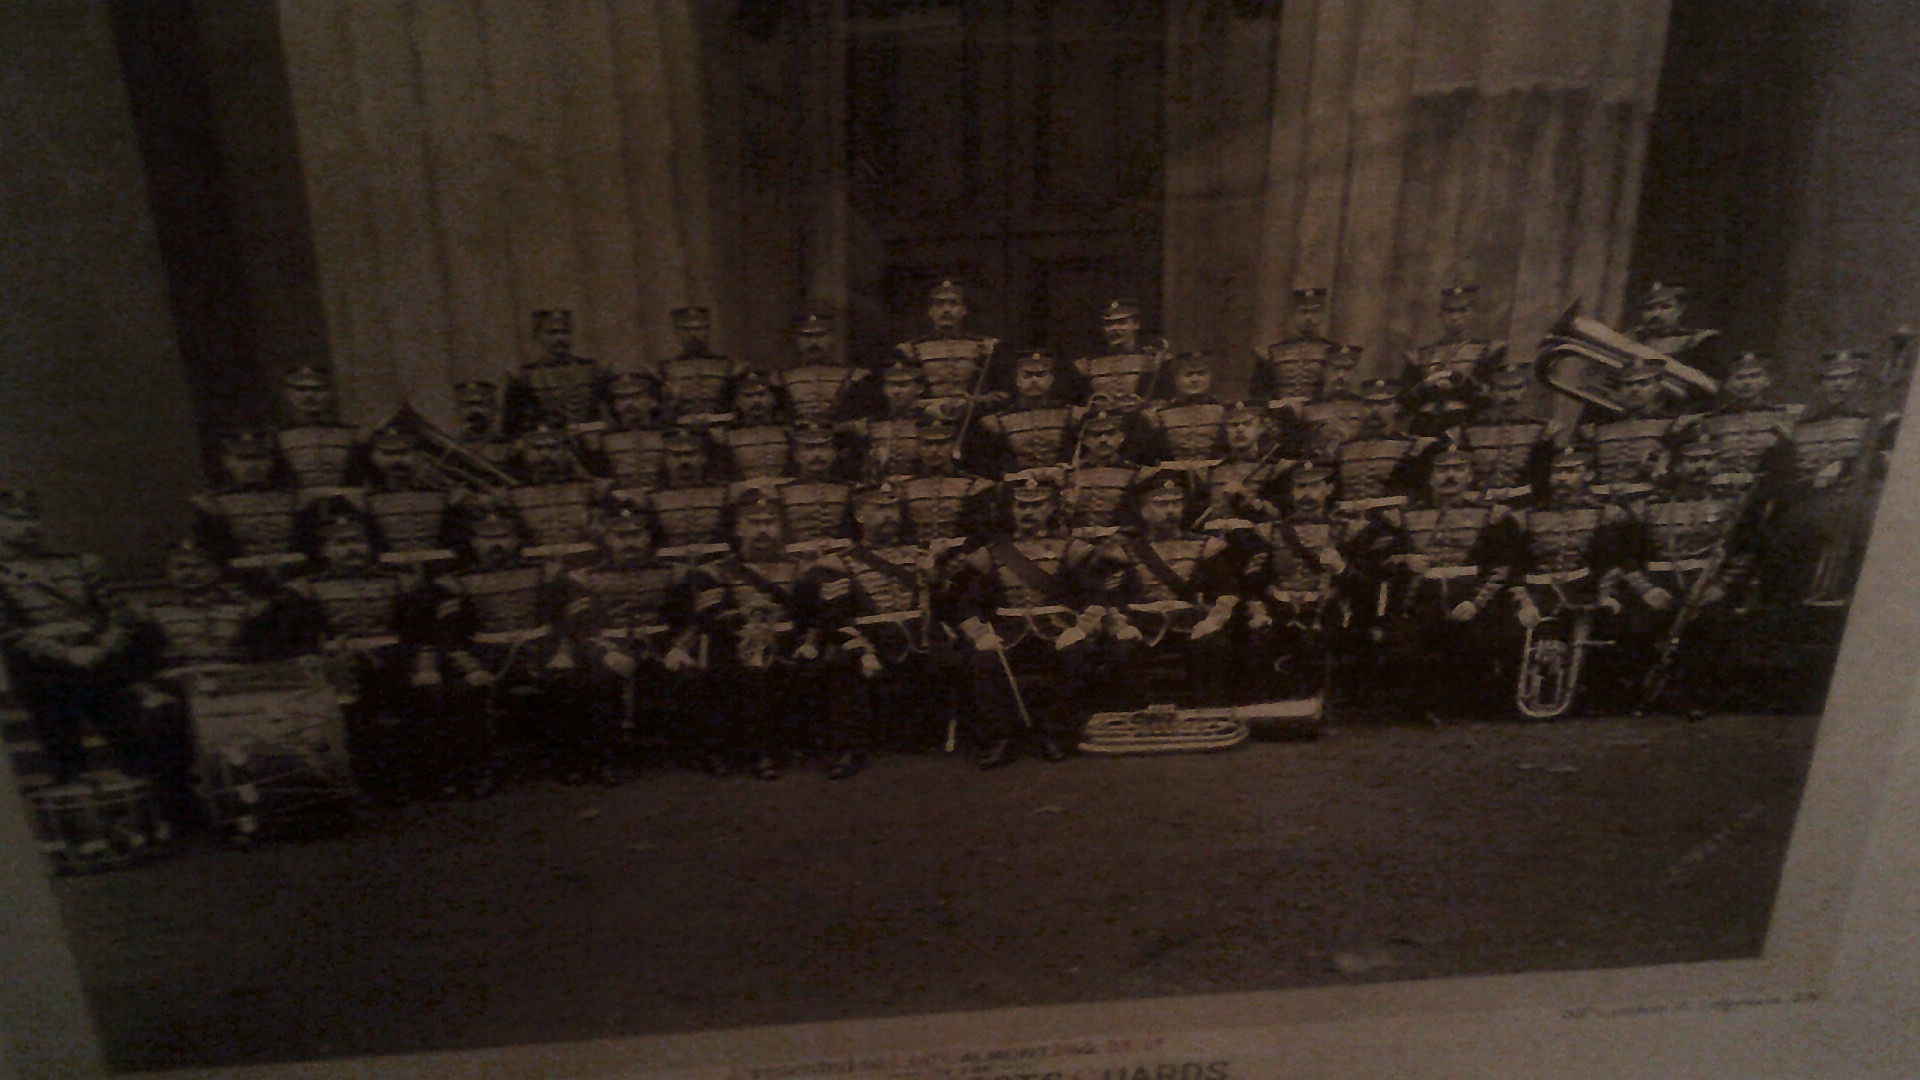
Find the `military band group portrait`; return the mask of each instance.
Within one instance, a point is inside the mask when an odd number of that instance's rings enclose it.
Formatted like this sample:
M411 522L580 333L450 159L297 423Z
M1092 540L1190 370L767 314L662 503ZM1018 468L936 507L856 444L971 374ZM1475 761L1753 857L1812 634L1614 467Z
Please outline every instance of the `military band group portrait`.
M44 535L32 491L0 495L5 660L42 756L36 809L57 863L87 869L133 855L125 841L208 827L245 842L286 821L416 799L479 798L527 776L618 786L667 768L773 780L800 767L847 781L882 754L956 754L988 770L1026 759L1230 750L1251 735L1313 735L1339 714L1440 724L1457 719L1544 721L1581 713L1696 716L1761 692L1816 701L1831 666L1904 392L1910 342L1786 359L1749 352L1684 323L1685 287L1653 282L1624 330L1569 312L1535 348L1475 337L1474 285L1442 291L1431 344L1385 359L1341 342L1328 289L1296 289L1287 336L1255 351L1243 396L1221 392L1243 361L1183 349L1145 330L1139 304L1117 298L1103 309L1090 356L1007 344L970 330L964 282L943 281L926 296L927 333L877 357L848 357L833 313L807 312L793 323L790 356L744 360L715 352L706 308L674 310L679 353L657 365L618 367L575 355L569 311L531 313L538 356L494 381L459 382L453 421L436 425L405 404L371 431L338 422L332 374L309 366L285 374L282 427L225 432L190 531L167 554L165 583L115 583ZM1755 685L1735 659L1764 643L1799 650L1801 689ZM1818 371L1810 399L1788 402L1771 391L1785 364ZM152 802L128 801L104 824L98 804L108 784L144 784Z

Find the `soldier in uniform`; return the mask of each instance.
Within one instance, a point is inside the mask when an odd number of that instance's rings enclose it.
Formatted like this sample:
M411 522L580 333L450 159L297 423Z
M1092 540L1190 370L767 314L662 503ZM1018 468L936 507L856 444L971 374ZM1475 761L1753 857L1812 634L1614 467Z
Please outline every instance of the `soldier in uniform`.
M330 371L311 365L296 368L285 376L283 394L289 421L275 433L279 453L291 475L294 486L302 492L302 501L333 493L358 482L354 475L359 437L354 428L336 421L337 397Z
M706 432L695 426L679 426L668 429L663 436L663 461L660 486L651 494L650 505L659 523L662 558L696 561L725 551L724 537L727 490L724 471L718 465Z
M181 679L195 668L232 665L256 658L263 627L279 607L271 600L250 594L230 580L220 562L189 538L169 549L166 565L167 592L137 608L137 618L151 626L156 654L155 671L134 688L141 712L139 747L128 747L135 768L153 781L163 818L180 824L200 817L194 790L195 735Z
M1115 299L1102 311L1102 333L1108 352L1102 356L1082 358L1074 362L1074 369L1085 383L1087 403L1103 397L1110 408L1130 412L1140 406L1159 379L1161 367L1169 352L1165 339L1142 334L1139 305L1135 301Z
M240 574L269 584L277 575L305 560L295 548L295 530L300 501L277 453L277 443L272 432L244 430L223 433L214 491L192 497L193 533L196 544Z
M797 322L794 333L798 363L777 373L774 381L783 392L793 420L821 424L842 423L872 409L866 369L849 364L841 355L837 331L832 316L811 312Z
M886 481L862 487L854 494L855 544L821 559L803 575L801 593L819 612L819 624L838 631L824 655L829 715L851 719L854 732L871 737L883 723L894 745L915 748L938 744L938 728L957 721L958 657L937 605L943 551L913 542L907 533L906 497L899 486ZM836 778L850 775L861 766L865 746L845 746L828 774Z
M613 376L609 383L609 430L600 437L600 454L614 489L629 492L648 492L658 483L664 451L664 431L662 427L662 394L659 382L653 375L643 372L625 372Z
M685 306L674 309L671 315L681 351L661 365L664 409L668 419L678 422L682 417L720 413L731 409L730 388L743 369L738 361L715 354L710 347L711 317L708 307Z
M782 774L784 761L797 749L795 728L805 724L803 695L794 691L806 677L802 670L821 656L821 628L805 620L811 610L797 606L795 590L806 564L789 552L782 504L775 485L752 481L738 486L731 497L732 541L730 554L701 568L695 615L708 624L714 662L729 693L728 706L715 712L727 729L711 732L707 742L717 768L722 755L739 754L751 762L751 773L761 780L777 780Z
M1284 500L1283 489L1285 474L1298 463L1275 437L1273 416L1260 401L1241 401L1225 407L1222 413L1223 456L1219 462L1206 468L1204 490L1207 506L1198 523L1243 520L1253 525L1278 518Z
M565 428L552 420L519 436L512 465L517 484L505 492L529 538L529 556L563 559L592 551L592 545L587 536L590 507L605 486L584 464L580 450Z
M962 462L955 452L958 439L958 423L953 418L932 413L921 420L919 443L920 467L901 483L911 533L917 541L942 555L953 549L965 547L991 530L994 515L990 505L995 485L984 479L962 471Z
M1796 453L1792 436L1793 410L1768 399L1771 380L1767 357L1748 351L1730 361L1721 392L1713 407L1698 420L1698 426L1713 440L1721 469L1742 486L1757 485L1754 501L1761 504L1778 496L1794 476Z
M1322 466L1305 465L1289 472L1286 515L1257 527L1263 550L1251 559L1245 569L1246 616L1234 645L1232 670L1253 681L1255 692L1296 699L1322 691L1330 677L1329 666L1351 621L1352 602L1341 590L1347 582L1346 523L1333 514L1333 471Z
M472 494L430 466L417 438L402 426L388 424L376 430L367 441L364 505L379 530L383 563L415 565L454 559L451 535L455 508Z
M823 424L799 423L790 428L790 478L776 487L784 509L785 524L789 543L820 548L845 536L851 490L850 485L837 479L834 469L837 463L834 429Z
M734 411L730 420L712 430L713 437L725 447L734 469L742 479L763 479L782 475L786 470L789 454L788 416L780 389L771 375L758 369L749 369L739 374L734 383Z
M1226 407L1213 393L1214 365L1212 357L1202 353L1183 353L1174 357L1166 366L1172 392L1149 403L1142 414L1154 434L1155 451L1149 455L1157 460L1190 461L1219 458L1224 448L1222 428Z
M1506 365L1487 375L1488 401L1483 411L1471 418L1460 429L1459 445L1474 459L1474 485L1479 498L1495 503L1516 504L1531 500L1538 486L1544 483L1546 470L1552 454L1557 425L1531 413L1532 382L1526 368Z
M1638 323L1633 332L1634 339L1657 350L1668 357L1718 380L1725 378L1726 346L1717 330L1688 328L1682 325L1690 290L1686 285L1675 282L1655 282L1650 284L1641 302Z
M929 291L927 314L934 330L930 336L896 346L899 356L918 368L924 381L926 405L963 418L997 409L1008 401L1007 373L1000 368L997 339L966 334L964 324L968 313L963 287L948 279Z
M1623 506L1592 496L1588 487L1596 472L1591 454L1569 446L1553 458L1542 499L1515 515L1524 550L1517 568L1522 576L1513 589L1515 617L1522 628L1533 629L1545 618L1563 610L1588 619L1610 620L1622 612L1621 585L1634 567L1636 552L1641 549L1640 524Z
M1319 389L1327 359L1338 347L1322 333L1327 313L1329 294L1325 287L1311 287L1293 290L1293 329L1289 336L1269 346L1256 360L1249 382L1249 397L1262 401L1271 400L1297 405L1311 399Z
M438 711L448 722L439 749L443 793L482 797L493 789L505 702L515 697L540 698L553 674L567 675L577 663L570 644L553 632L567 602L559 563L525 557L526 532L509 504L477 504L463 528L465 559L456 570L435 582L440 595L436 635L446 658L444 673L456 680L444 686L445 705ZM523 720L545 736L544 702L537 702ZM540 740L549 754L565 753L548 735Z
M1507 343L1468 337L1468 327L1478 289L1476 285L1446 287L1440 294L1441 337L1408 355L1402 379L1402 402L1410 417L1410 428L1414 434L1437 437L1463 424L1482 407L1481 388L1489 373L1503 363Z
M1357 437L1370 409L1360 394L1365 384L1356 377L1362 347L1355 345L1336 345L1326 356L1324 375L1319 391L1311 400L1301 403L1288 398L1276 414L1281 439L1298 455L1331 466L1337 459L1340 446Z
M459 423L454 434L459 444L494 467L504 469L512 455L513 442L499 428L500 411L498 386L488 380L462 380L454 383L453 390Z
M1575 442L1594 453L1596 474L1590 489L1591 494L1632 506L1654 488L1667 468L1674 447L1683 437L1682 425L1669 412L1662 399L1661 373L1663 365L1657 361L1635 360L1614 371L1612 381L1615 400L1621 404L1621 411L1613 417L1580 426Z
M857 474L870 481L910 475L917 471L920 459L918 448L920 422L926 411L922 394L923 382L918 365L897 359L880 372L882 407L878 414L851 422L850 429L856 446Z
M580 433L600 422L606 405L608 374L599 362L572 354L573 318L569 309L535 311L532 315L532 330L539 354L508 378L503 405L503 428L508 437L517 437L551 419L560 422L569 432Z
M958 627L971 651L966 655L982 749L978 764L986 769L1013 761L1015 739L1024 731L1046 760L1066 759L1080 727L1079 706L1087 672L1089 644L1107 613L1098 607L1083 612L1080 568L1091 562L1092 546L1066 537L1059 523L1060 494L1053 481L1040 469L1009 478L1012 536L967 552L956 567L955 612L962 617Z
M1084 537L1098 537L1112 534L1121 526L1127 503L1126 494L1141 467L1130 451L1125 413L1096 407L1089 409L1080 421L1078 441L1070 465L1065 472L1062 494L1062 511L1074 535Z
M1133 625L1141 631L1147 670L1140 675L1174 685L1179 701L1189 705L1207 703L1232 684L1230 637L1226 632L1241 601L1239 580L1243 555L1223 533L1201 534L1188 530L1191 474L1169 469L1146 470L1129 490L1130 505L1140 524L1137 535L1123 533L1120 539L1125 558L1118 587L1099 597L1105 604L1122 608Z
M302 607L304 637L329 660L331 677L340 694L355 777L370 795L395 801L431 786L429 755L441 749L436 716L410 699L415 685L432 684L438 677L434 654L419 649L434 640L435 600L417 565L402 572L380 565L378 537L373 521L344 496L333 496L314 504L303 523L303 541L319 571L289 586Z
M1408 493L1417 487L1422 454L1431 444L1431 440L1417 438L1407 431L1394 387L1383 379L1365 382L1361 392L1364 409L1356 435L1338 447L1334 461L1342 496L1336 508L1341 515L1356 519L1377 516L1378 512L1405 504Z
M1468 454L1452 449L1439 452L1430 462L1424 498L1417 506L1393 505L1376 514L1355 532L1351 545L1353 569L1373 594L1374 603L1355 612L1362 624L1383 638L1413 676L1407 681L1425 695L1425 711L1438 718L1485 701L1486 687L1461 678L1463 673L1487 670L1495 643L1482 617L1509 583L1516 554L1512 520L1503 508L1473 500L1474 463Z
M987 455L999 465L994 471L1002 473L1061 464L1069 455L1074 411L1058 391L1058 364L1052 353L1041 348L1022 352L1015 361L1015 396L1005 409L981 419L980 427L992 449Z
M56 785L71 782L90 767L84 739L90 726L115 752L128 750L130 715L125 690L139 671L141 657L133 612L113 600L103 588L98 558L48 551L36 495L28 492L0 489L0 649L11 684L48 759L49 770Z
M622 776L616 763L623 742L659 747L687 722L706 722L704 706L712 695L686 648L692 632L685 590L680 587L689 574L687 568L657 558L658 525L643 499L618 493L604 497L595 508L600 551L594 563L567 573L568 594L565 622L576 647L576 705L570 717L552 716L568 728L564 737L568 774L616 784Z
M1782 509L1773 525L1773 565L1769 574L1782 594L1814 606L1842 606L1851 594L1870 525L1874 491L1881 478L1886 431L1880 418L1862 405L1861 396L1866 370L1864 354L1842 350L1823 357L1816 400L1793 424L1792 437L1796 450L1796 476L1782 496Z

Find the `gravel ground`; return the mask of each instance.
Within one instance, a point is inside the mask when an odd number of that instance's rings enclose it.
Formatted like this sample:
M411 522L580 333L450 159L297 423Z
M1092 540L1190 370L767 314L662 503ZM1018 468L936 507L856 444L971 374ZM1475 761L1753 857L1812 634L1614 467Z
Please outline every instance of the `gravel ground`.
M1215 755L1018 764L989 774L947 757L887 757L850 782L797 772L774 784L659 770L617 789L522 783L479 803L423 803L377 814L350 835L229 850L203 839L158 864L56 884L110 1056L120 1069L271 1061L1094 1000L1746 957L1759 951L1817 721L1813 717L1717 716L1691 723L1667 718L1340 726L1313 743L1258 743Z

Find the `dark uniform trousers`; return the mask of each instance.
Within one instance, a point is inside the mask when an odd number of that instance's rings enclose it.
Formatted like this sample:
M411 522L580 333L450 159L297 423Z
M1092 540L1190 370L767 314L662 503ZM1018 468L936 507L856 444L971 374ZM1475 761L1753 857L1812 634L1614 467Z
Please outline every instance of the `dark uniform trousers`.
M1019 685L1019 704L1015 700L1006 672L995 653L970 649L967 661L979 734L987 743L1017 738L1026 730L1018 705L1023 702L1032 726L1030 736L1066 745L1077 737L1096 650L1085 643L1060 650L1038 637L1029 637L1005 648L1007 663Z

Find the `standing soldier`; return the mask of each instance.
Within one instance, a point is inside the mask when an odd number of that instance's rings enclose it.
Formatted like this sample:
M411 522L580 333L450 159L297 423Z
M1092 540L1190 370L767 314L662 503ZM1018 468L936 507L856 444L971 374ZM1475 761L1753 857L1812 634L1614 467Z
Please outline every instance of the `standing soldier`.
M1394 387L1384 380L1376 379L1363 384L1361 393L1364 409L1357 432L1336 449L1334 461L1342 497L1337 507L1338 512L1351 518L1374 517L1379 511L1404 505L1408 493L1417 487L1416 473L1420 454L1433 440L1415 438L1406 429Z
M1214 359L1203 353L1181 353L1167 364L1171 393L1148 404L1143 415L1155 437L1156 451L1150 455L1153 459L1188 462L1219 458L1224 448L1222 428L1226 407L1213 393Z
M283 395L289 419L276 433L277 448L291 475L294 486L302 493L302 502L339 491L355 481L351 474L359 438L353 427L337 422L337 396L330 371L309 364L295 369L285 377Z
M1302 404L1289 401L1276 412L1276 420L1281 428L1280 438L1300 455L1330 466L1337 460L1340 447L1357 436L1369 411L1361 393L1364 383L1355 377L1361 346L1336 346L1326 359L1325 375L1315 398Z
M261 431L235 431L222 434L215 490L191 498L194 517L193 535L198 546L243 575L270 579L305 560L295 548L295 523L300 501L278 457L274 433Z
M795 328L795 348L799 363L775 374L775 383L783 392L793 420L828 425L846 421L871 408L862 395L869 393L866 370L848 363L843 357L833 317L820 313L810 313L799 320Z
M619 493L602 498L595 510L600 549L598 560L567 575L570 593L564 618L576 646L579 699L571 717L553 717L568 724L569 773L577 776L594 775L605 784L621 778L616 761L622 741L659 745L688 718L704 719L698 703L704 698L685 649L689 618L680 584L688 571L656 557L657 525L643 499ZM667 656L679 649L675 672L668 669ZM637 730L644 719L650 722L650 730Z
M1460 444L1474 461L1474 489L1482 500L1512 505L1532 498L1538 485L1544 483L1545 472L1552 454L1557 425L1531 414L1532 381L1525 367L1505 366L1488 374L1488 401L1483 411L1468 420L1460 430Z
M1170 351L1164 339L1142 334L1139 304L1130 300L1115 299L1102 311L1102 333L1108 352L1102 356L1082 358L1074 362L1074 369L1085 382L1088 402L1104 398L1109 408L1129 412L1139 407L1159 378L1160 369Z
M844 537L851 491L851 486L837 479L834 471L837 460L834 429L823 424L801 423L791 427L790 478L776 487L784 509L784 520L789 544L820 548Z
M1127 503L1126 492L1139 473L1139 464L1129 452L1125 414L1094 405L1080 421L1079 437L1070 466L1065 473L1062 493L1063 513L1074 535L1088 538L1109 535L1118 529Z
M558 563L531 559L522 554L526 538L521 522L507 505L476 505L463 529L465 559L457 570L435 583L445 598L439 605L440 625L436 634L447 654L447 671L459 681L447 690L442 713L449 722L438 752L444 759L441 793L484 797L494 786L503 706L510 699L542 695L553 672L569 672L576 663L570 647L553 632L564 605ZM535 724L544 711L542 701L531 708ZM425 685L439 685L429 674Z
M1776 498L1793 478L1795 466L1795 445L1792 437L1793 409L1772 402L1767 395L1771 382L1767 358L1757 353L1742 353L1729 364L1720 395L1713 406L1697 423L1713 440L1721 469L1739 486L1758 486L1753 501L1757 504Z
M875 415L850 422L849 429L855 443L858 475L870 481L910 475L917 471L920 460L918 446L920 423L925 413L922 380L919 367L905 360L896 360L885 367L881 374L881 411Z
M1719 331L1683 327L1690 288L1678 282L1656 282L1649 285L1641 303L1638 323L1633 332L1633 339L1657 350L1669 358L1719 381L1726 376L1725 363L1727 349Z
M453 385L456 410L459 421L454 437L461 446L496 468L505 468L512 454L513 442L499 430L500 409L498 387L492 382L484 380L461 380Z
M430 465L414 433L401 424L387 424L376 430L367 441L364 504L380 535L383 563L415 565L454 559L451 549L452 509L471 494Z
M990 506L995 484L962 471L955 449L958 439L958 424L954 419L933 413L922 419L918 446L921 454L920 469L901 484L911 532L918 543L930 547L938 556L972 543L989 531L994 514Z
M1060 494L1055 484L1037 470L1008 478L1013 536L969 551L957 568L955 613L963 617L958 627L973 651L967 660L983 750L978 763L983 769L1004 765L1014 759L1013 740L1024 730L1047 761L1064 761L1078 732L1080 692L1085 683L1088 643L1106 614L1103 609L1079 612L1082 590L1076 583L1076 569L1091 559L1091 545L1067 538L1059 524Z
M130 612L112 602L103 589L98 558L48 551L36 495L28 492L0 489L0 649L13 692L25 708L36 738L47 754L49 770L56 785L72 782L90 769L85 739L89 727L106 740L110 750L125 751L128 738L125 691L135 673L135 622Z
M551 421L524 433L517 442L512 474L520 482L506 492L531 543L526 553L530 557L565 558L589 553L593 547L586 534L591 504L605 484L590 473L571 435L557 423Z
M1324 367L1338 346L1322 334L1327 312L1329 293L1325 287L1310 287L1293 290L1293 329L1289 336L1269 346L1256 360L1249 382L1249 397L1261 401L1273 401L1295 406L1310 400L1320 388Z
M716 766L721 756L744 752L757 779L776 780L781 776L783 761L797 748L793 730L802 704L794 689L800 674L794 669L819 658L821 633L816 625L804 625L804 612L796 604L795 589L805 565L789 553L781 500L772 485L756 482L739 485L731 499L732 545L728 555L702 568L703 578L695 613L714 627L711 643L729 696L727 706L713 715L732 730L711 731L707 741Z
M573 434L588 430L600 421L607 399L607 373L599 362L572 354L573 318L570 310L558 309L532 312L532 331L539 354L509 376L503 403L503 430L508 437L518 437L551 417Z
M1402 402L1410 416L1409 428L1414 434L1437 437L1463 424L1482 407L1482 388L1491 372L1503 364L1507 349L1505 342L1468 337L1468 328L1479 287L1465 284L1442 289L1440 296L1441 337L1408 355L1402 378Z
M706 431L694 426L678 426L668 429L663 436L663 462L660 486L651 495L650 504L659 524L662 558L693 562L726 551L724 517L728 498L724 472L718 467Z
M679 353L662 364L663 403L667 419L678 423L681 417L719 413L730 409L729 388L742 369L738 361L716 354L710 349L711 317L708 307L685 306L673 309L671 316L680 347Z
M1653 489L1667 468L1681 426L1663 404L1662 363L1650 360L1634 360L1615 370L1612 379L1615 400L1620 403L1620 411L1610 418L1581 426L1575 442L1594 454L1596 474L1590 489L1591 494L1632 506Z
M1470 705L1484 704L1486 687L1462 678L1462 673L1485 671L1492 657L1490 634L1468 631L1508 585L1516 552L1511 519L1504 509L1473 500L1473 461L1459 450L1443 450L1430 463L1424 500L1415 507L1391 506L1373 515L1352 540L1355 568L1364 580L1378 585L1373 606L1355 612L1362 624L1379 630L1406 659L1410 684L1430 694L1425 706L1429 716L1443 716Z
M762 479L780 476L785 472L789 456L788 415L781 392L773 376L762 370L750 369L739 374L734 382L732 419L712 430L713 438L724 446L735 470L742 479Z
M1022 352L1015 361L1014 397L1004 410L986 417L979 422L991 450L984 455L998 464L994 471L1000 473L1057 465L1068 459L1074 412L1058 389L1058 364L1053 354L1043 348Z
M1881 455L1887 444L1883 423L1860 400L1866 370L1864 353L1841 351L1823 356L1816 401L1795 422L1791 435L1796 448L1796 477L1783 499L1783 507L1773 531L1776 583L1791 596L1813 606L1842 606L1851 594L1871 521L1873 493L1882 473Z
M411 686L431 686L439 677L434 655L419 648L434 639L434 599L417 567L402 572L380 565L377 531L369 518L344 497L333 496L313 505L303 521L303 539L320 571L289 586L304 607L306 636L329 661L331 677L340 694L355 775L369 795L398 801L428 785L431 768L426 756L442 751L445 733L424 730L439 721L432 710L418 709L409 698Z
M924 382L927 407L941 409L962 420L963 427L970 428L967 418L996 409L1007 401L1006 373L999 368L996 339L966 334L963 327L968 314L963 287L948 279L933 287L929 292L927 314L932 325L933 335L896 346L899 356L918 368Z

